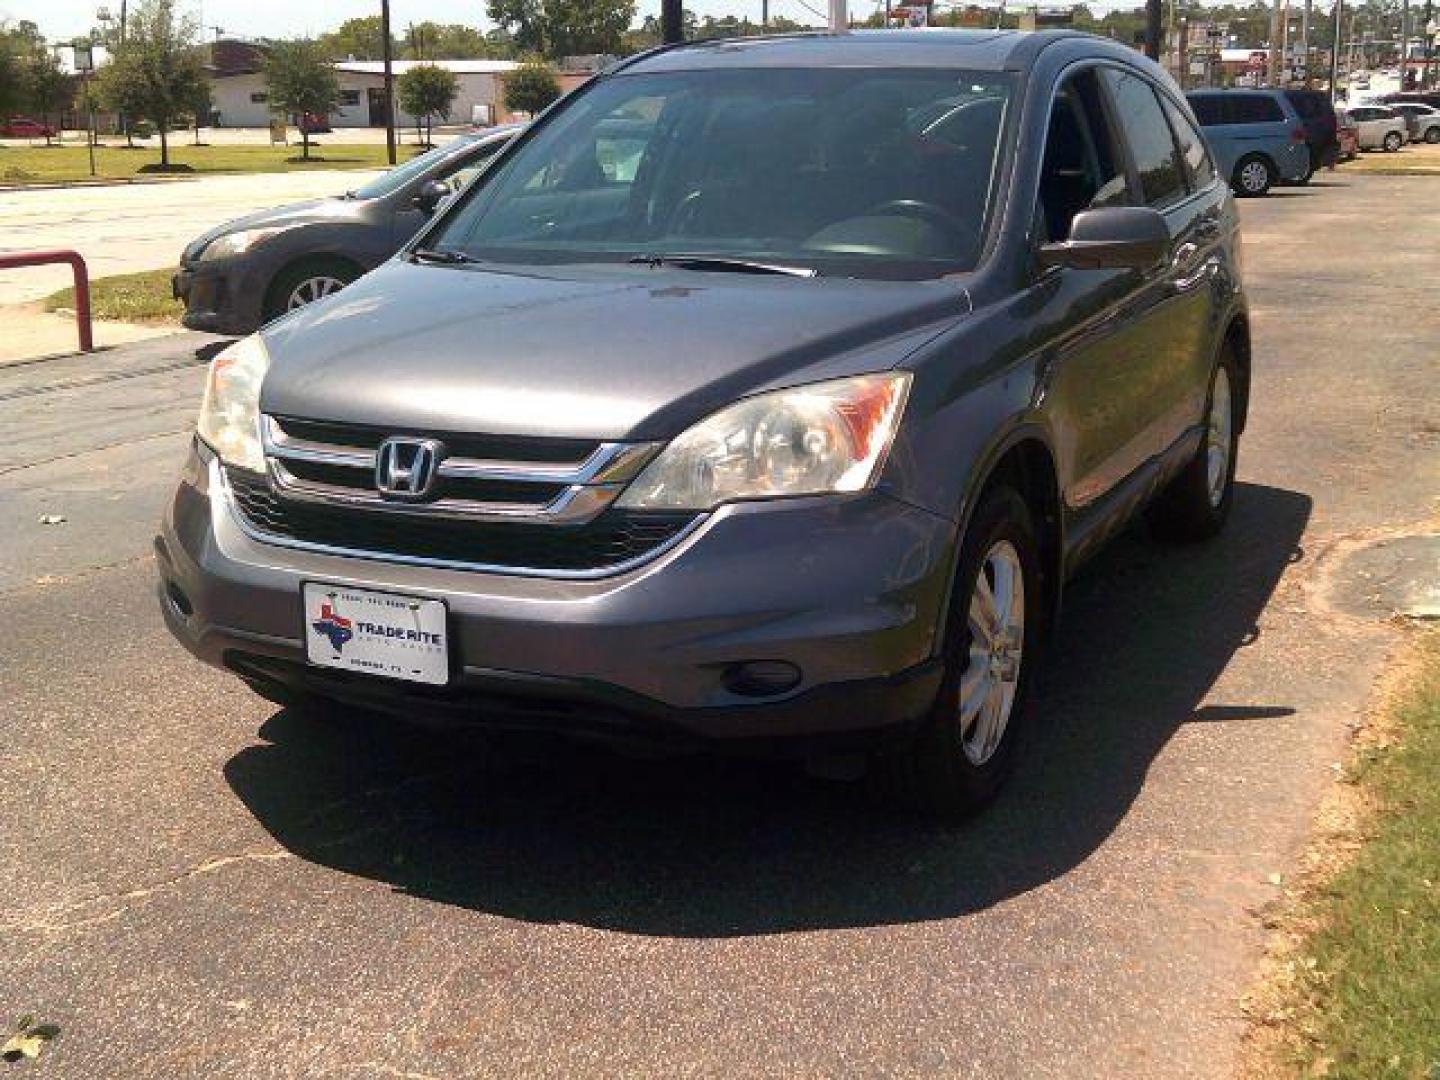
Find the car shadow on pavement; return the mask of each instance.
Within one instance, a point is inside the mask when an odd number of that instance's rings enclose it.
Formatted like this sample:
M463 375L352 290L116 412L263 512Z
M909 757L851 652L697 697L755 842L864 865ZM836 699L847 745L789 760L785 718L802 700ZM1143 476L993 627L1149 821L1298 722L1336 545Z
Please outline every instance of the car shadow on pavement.
M1200 703L1233 654L1256 639L1259 616L1287 566L1303 557L1299 543L1312 507L1308 496L1271 487L1239 484L1230 526L1217 541L1191 547L1164 547L1136 529L1113 544L1070 585L1061 627L1040 682L1037 716L1013 782L986 812L964 825L942 826L888 812L866 798L860 785L814 780L792 765L704 756L645 761L575 747L532 761L398 728L382 721L278 712L262 726L259 742L235 754L224 770L232 788L275 839L300 858L442 903L531 922L564 922L641 934L716 937L933 920L977 911L1054 879L1082 863L1124 819L1158 753L1183 724L1262 720L1292 713L1283 701Z

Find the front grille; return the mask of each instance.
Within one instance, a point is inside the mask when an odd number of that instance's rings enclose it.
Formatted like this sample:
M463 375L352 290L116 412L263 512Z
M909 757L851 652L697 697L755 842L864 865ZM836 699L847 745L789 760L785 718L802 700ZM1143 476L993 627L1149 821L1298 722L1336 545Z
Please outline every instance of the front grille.
M262 476L227 467L226 478L240 514L255 530L279 539L321 545L342 551L458 564L559 572L599 571L648 556L684 531L699 516L690 512L638 512L609 509L587 523L574 525L508 523L490 524L372 510L334 508L279 499Z
M459 477L443 477L435 484L434 495L435 500L458 500L501 505L510 504L542 507L551 503L565 492L567 485L495 480L476 480ZM374 470L352 468L296 459L285 463L285 470L295 478L308 483L360 494L374 493Z
M399 428L395 429L276 416L276 421L289 437L313 443L343 446L374 451L387 436L407 435L439 439L444 443L449 454L457 457L543 464L561 464L581 462L601 446L598 441L555 437L484 435Z
M423 459L425 474L415 501L406 500L412 512L466 518L478 524L527 519L554 525L573 525L597 519L659 449L659 444L442 432L389 431L373 427L266 415L260 425L271 484L283 500L378 509L395 502L403 491L380 490L377 470L385 468L388 485L407 481L411 465ZM401 440L394 457L383 456L380 448L391 438Z

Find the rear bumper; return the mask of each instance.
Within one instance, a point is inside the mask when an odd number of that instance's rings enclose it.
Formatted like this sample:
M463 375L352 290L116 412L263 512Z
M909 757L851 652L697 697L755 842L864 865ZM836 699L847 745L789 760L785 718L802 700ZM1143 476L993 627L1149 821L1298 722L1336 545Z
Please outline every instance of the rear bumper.
M172 278L172 297L185 303L186 309L182 319L183 325L192 330L238 336L251 333L260 326L263 314L265 275L242 259L231 259L212 264L200 263L180 267Z
M723 508L656 560L609 578L570 580L418 566L295 550L258 540L242 527L207 450L194 451L156 541L162 609L169 629L196 657L240 675L272 699L303 691L444 724L546 730L624 740L852 744L902 732L926 714L942 679L934 651L956 541L954 523L880 495ZM308 666L306 662L301 583L319 580L446 601L452 653L449 684L433 687ZM773 693L735 684L736 668L751 661L784 662L800 672L795 686Z

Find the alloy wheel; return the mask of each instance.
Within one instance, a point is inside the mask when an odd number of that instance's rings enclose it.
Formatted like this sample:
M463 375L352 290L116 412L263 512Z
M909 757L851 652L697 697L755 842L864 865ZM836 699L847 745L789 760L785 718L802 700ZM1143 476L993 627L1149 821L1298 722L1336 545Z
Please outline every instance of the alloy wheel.
M1233 420L1230 383L1226 369L1222 366L1217 368L1212 391L1206 438L1207 488L1212 507L1219 507L1224 498L1229 477L1231 453Z
M1257 194L1265 190L1269 182L1269 170L1263 162L1257 161L1250 161L1240 171L1241 184L1248 193Z
M345 282L330 275L319 275L301 280L290 293L286 305L286 310L293 310L307 305L344 288Z
M997 541L986 554L977 573L967 613L970 646L967 665L960 682L959 715L962 747L967 758L975 766L985 765L1000 746L1011 716L1020 678L1025 636L1025 585L1023 565L1015 545L1004 539Z

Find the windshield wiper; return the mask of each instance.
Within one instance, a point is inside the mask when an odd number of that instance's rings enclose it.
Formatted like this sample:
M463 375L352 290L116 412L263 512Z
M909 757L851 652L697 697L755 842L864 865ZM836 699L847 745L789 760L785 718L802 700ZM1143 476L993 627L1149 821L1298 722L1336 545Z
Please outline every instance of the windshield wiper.
M449 249L418 248L409 253L412 260L422 262L441 265L460 265L477 263L479 260L459 250Z
M818 271L812 268L718 256L673 254L648 254L633 257L627 262L655 267L667 266L698 271L706 271L779 275L810 278L818 276Z

